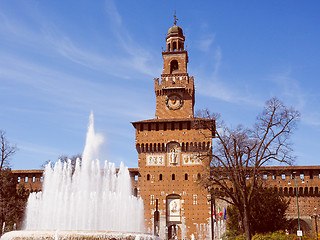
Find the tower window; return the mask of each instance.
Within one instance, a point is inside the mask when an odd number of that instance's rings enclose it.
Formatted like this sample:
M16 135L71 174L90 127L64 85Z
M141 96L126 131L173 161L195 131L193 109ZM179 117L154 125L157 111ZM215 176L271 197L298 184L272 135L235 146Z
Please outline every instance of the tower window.
M162 181L162 174L159 175L159 180Z
M150 179L150 174L147 174L147 181L151 180Z
M176 51L177 49L177 43L175 42L173 42L173 51Z
M188 180L188 174L186 172L185 176L185 180Z
M178 61L176 60L172 60L170 64L170 71L171 73L175 71L178 71Z
M172 174L172 180L175 180L175 174Z

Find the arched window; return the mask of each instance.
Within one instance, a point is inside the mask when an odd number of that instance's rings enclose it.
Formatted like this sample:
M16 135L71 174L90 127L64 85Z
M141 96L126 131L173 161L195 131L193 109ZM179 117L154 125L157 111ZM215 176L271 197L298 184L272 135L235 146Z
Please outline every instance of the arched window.
M168 221L173 222L180 222L181 220L181 196L180 196L176 194L170 194L172 195L168 195L166 199L166 216Z
M310 189L309 193L312 197L314 193L313 188L314 187L310 187Z
M303 196L303 187L299 187L299 196Z
M159 180L162 181L162 174L159 175Z
M172 46L174 52L175 51L177 50L177 43L175 42L173 42L173 48Z
M178 61L176 60L172 60L170 63L170 73L175 72L173 71L178 71Z
M151 180L150 179L150 174L147 174L147 181Z
M140 143L136 144L136 149L138 152L139 154L141 151L140 144L138 144Z
M294 192L292 187L289 187L289 196L294 196Z
M172 174L172 180L175 180L175 174Z
M188 175L189 174L185 173L185 180L188 180Z

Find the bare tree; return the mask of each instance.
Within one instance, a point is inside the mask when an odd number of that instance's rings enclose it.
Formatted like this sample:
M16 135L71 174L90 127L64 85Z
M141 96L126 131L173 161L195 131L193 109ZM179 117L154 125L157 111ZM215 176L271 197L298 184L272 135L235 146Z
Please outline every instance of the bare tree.
M198 111L198 116L204 118L212 118L216 120L216 129L211 129L214 131L215 141L213 151L207 157L211 158L210 174L201 180L202 184L210 191L213 197L224 200L238 208L243 229L247 239L251 239L250 218L250 208L252 199L256 191L262 185L262 177L263 171L261 167L275 161L276 162L287 164L292 164L293 160L290 137L300 117L300 113L292 108L287 108L281 101L276 98L271 98L266 104L262 112L257 118L255 125L251 129L240 126L235 129L231 129L225 126L225 124L217 119L217 115L211 114L208 110ZM202 125L201 121L196 124Z
M5 135L5 131L1 130L0 131L0 156L1 160L0 165L0 171L4 169L5 168L10 166L10 158L17 150L17 149L16 145L11 145L7 139Z
M78 154L73 155L70 157L66 155L61 155L57 158L63 163L68 163L69 159L70 160L73 171L75 170L77 160L79 160L81 165L82 159L82 155L78 153Z
M82 159L82 155L79 153L74 155L73 154L70 158L68 155L64 155L64 154L59 156L58 159L62 163L68 163L69 159L70 160L73 171L75 170L77 160L79 160L81 166ZM46 165L52 162L51 160L48 160L42 164L41 167L44 168L45 168Z

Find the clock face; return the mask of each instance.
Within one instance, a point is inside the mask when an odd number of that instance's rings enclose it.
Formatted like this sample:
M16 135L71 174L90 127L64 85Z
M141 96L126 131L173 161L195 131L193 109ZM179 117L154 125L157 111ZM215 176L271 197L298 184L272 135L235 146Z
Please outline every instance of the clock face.
M167 107L171 110L176 110L181 108L183 104L183 100L181 96L177 94L171 94L166 97L166 101L165 102Z

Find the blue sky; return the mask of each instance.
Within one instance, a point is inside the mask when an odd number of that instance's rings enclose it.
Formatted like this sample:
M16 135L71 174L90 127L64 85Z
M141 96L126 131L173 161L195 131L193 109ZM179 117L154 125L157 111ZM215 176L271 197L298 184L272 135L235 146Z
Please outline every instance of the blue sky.
M150 1L144 0L128 1L71 1L6 1L0 1L0 129L4 129L10 142L17 144L19 150L11 160L13 169L38 169L44 161L57 159L60 154L74 155L83 151L90 112L94 111L96 130L106 137L99 159L113 161L118 165L122 160L128 167L137 167L137 155L134 145L135 132L130 122L153 118L155 110L154 77L160 77L162 69L161 47L165 48L165 38L167 31L173 24L173 13L176 8L179 26L184 30L189 58L188 73L195 77L196 91L196 109L208 108L221 114L226 123L235 128L239 123L250 127L267 99L276 96L289 106L293 106L302 113L301 123L292 140L297 158L296 165L316 165L320 163L318 155L320 130L320 32L319 1L280 1L276 0L248 1L188 1Z

